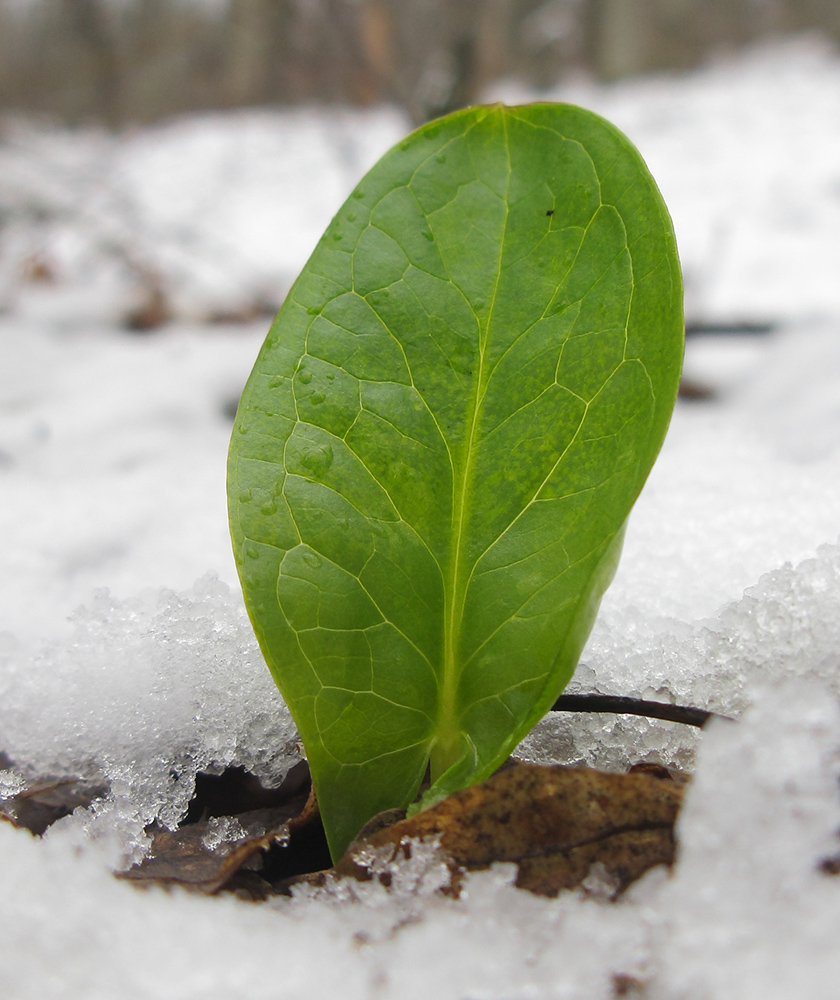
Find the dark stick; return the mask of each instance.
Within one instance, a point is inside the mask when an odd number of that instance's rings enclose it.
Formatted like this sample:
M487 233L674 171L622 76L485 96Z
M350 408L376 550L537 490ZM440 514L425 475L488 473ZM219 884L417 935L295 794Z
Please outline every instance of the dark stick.
M559 696L550 711L593 712L642 716L676 722L702 728L710 718L721 718L733 721L727 717L701 709L638 699L630 697L595 694L568 694Z

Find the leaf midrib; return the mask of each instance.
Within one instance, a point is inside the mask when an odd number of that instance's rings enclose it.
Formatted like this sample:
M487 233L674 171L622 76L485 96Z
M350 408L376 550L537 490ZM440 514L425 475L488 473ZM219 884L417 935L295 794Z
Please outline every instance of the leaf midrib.
M473 481L475 447L486 384L485 355L489 330L497 301L510 207L508 202L511 174L511 167L506 114L502 110L501 117L504 130L507 173L504 201L504 214L494 286L484 324L479 321L478 370L474 383L460 482L453 481L453 528L449 571L444 583L444 658L440 694L440 709L436 738L431 755L431 780L436 781L444 771L457 762L460 755L460 727L456 712L456 697L459 674L458 648L467 590L472 568L465 565L464 543L467 502Z

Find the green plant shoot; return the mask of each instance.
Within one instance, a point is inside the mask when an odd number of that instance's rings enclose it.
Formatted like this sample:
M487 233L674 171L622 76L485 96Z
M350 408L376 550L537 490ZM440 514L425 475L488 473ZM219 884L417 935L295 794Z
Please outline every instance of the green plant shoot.
M257 359L239 406L228 463L231 534L247 606L267 663L297 723L308 757L332 855L337 859L364 823L380 810L412 803L429 765L432 783L423 805L490 775L549 708L572 675L601 600L617 566L625 523L663 440L677 393L683 346L682 291L674 234L666 207L639 153L617 129L591 112L562 104L472 107L421 127L380 159L340 209L286 298Z

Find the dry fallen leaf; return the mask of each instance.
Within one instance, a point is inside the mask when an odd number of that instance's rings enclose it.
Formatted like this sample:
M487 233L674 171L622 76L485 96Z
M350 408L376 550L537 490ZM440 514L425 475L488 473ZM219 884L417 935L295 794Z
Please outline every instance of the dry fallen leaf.
M42 835L51 824L73 812L78 807L86 808L96 799L103 797L108 790L105 784L87 779L70 777L57 779L47 778L31 784L16 795L0 801L0 817L10 822L17 827L26 829L38 836Z
M542 895L555 896L560 890L581 885L595 865L615 895L653 866L674 861L674 824L682 799L683 783L647 773L613 774L588 769L518 763L495 774L488 781L453 794L430 809L358 838L335 867L336 874L366 879L371 875L357 857L361 850L392 846L395 858L410 851L411 839L437 838L453 874L453 887L456 891L460 873L489 867L495 861L515 862L520 867L516 885Z
M215 893L230 881L250 859L274 845L287 843L290 837L290 822L302 812L307 796L300 796L276 807L256 810L225 818L222 822L214 817L186 825L174 831L159 831L154 834L150 856L119 876L137 882L178 885L205 893ZM250 895L259 897L267 894L267 887L260 889L256 883L259 876L256 872L247 880Z
M274 883L324 866L329 857L314 794L311 790L308 769L302 761L278 789L264 789L256 779L239 768L229 769L221 776L203 776L184 824L176 831L154 830L150 856L118 876L140 885L158 884L181 887L207 894L229 891L247 899L258 900L275 894Z

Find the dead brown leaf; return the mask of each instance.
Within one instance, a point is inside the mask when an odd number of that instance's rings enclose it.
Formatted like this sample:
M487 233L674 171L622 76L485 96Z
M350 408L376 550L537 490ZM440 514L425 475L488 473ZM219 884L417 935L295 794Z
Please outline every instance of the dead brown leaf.
M644 773L614 774L582 768L520 764L501 771L482 784L457 792L428 810L357 839L335 868L336 874L366 879L371 876L356 856L362 848L393 847L394 857L409 850L411 839L437 838L450 866L455 892L462 872L487 868L495 861L515 862L519 868L516 884L540 895L555 896L560 890L581 885L596 865L614 897L654 865L671 864L674 856L674 823L682 800L683 784L666 777Z
M274 883L313 869L321 869L328 860L327 848L316 800L309 784L309 769L304 764L278 789L270 791L262 788L254 778L234 768L218 779L203 781L197 801L205 811L201 819L189 821L175 831L155 830L150 856L119 876L139 884L179 885L184 888L206 894L228 891L250 900L260 900L276 893ZM243 803L273 801L269 807L239 811ZM220 839L217 832L226 828L234 832L234 840ZM236 809L234 813L219 812L223 804Z
M215 893L229 882L249 860L277 843L284 845L290 838L290 822L302 812L306 802L305 794L273 808L254 810L227 819L235 819L238 835L233 842L217 841L213 834L219 827L218 818L204 819L172 831L163 830L154 834L152 850L147 858L120 876L138 882L178 885L205 893ZM259 892L258 873L246 880L256 896L267 895L266 888Z
M86 808L96 799L107 794L107 786L87 779L71 778L47 778L29 786L14 796L0 802L0 816L20 828L24 828L36 835L42 835L50 825L80 807Z

